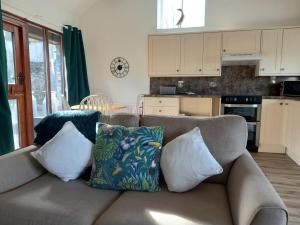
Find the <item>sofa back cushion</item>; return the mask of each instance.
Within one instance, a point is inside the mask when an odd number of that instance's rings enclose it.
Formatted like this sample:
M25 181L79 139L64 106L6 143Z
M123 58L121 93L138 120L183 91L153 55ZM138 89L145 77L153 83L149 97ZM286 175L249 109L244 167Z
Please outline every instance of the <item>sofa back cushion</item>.
M222 174L209 178L204 182L219 183L226 183L232 165L235 160L246 151L246 147L248 131L246 122L243 117L235 116L224 116L220 117L199 119L190 117L172 117L150 116L143 116L140 120L140 126L164 126L164 144L189 131L196 127L199 127L205 142L215 159L220 163L224 170Z
M101 122L104 123L112 125L119 125L127 127L138 127L139 125L139 119L140 119L138 115L132 114L122 113L118 113L120 114L108 115L102 115Z
M33 180L47 172L32 156L31 158L30 152L38 150L38 146L31 146L27 147L0 157L0 194L11 190L19 187Z

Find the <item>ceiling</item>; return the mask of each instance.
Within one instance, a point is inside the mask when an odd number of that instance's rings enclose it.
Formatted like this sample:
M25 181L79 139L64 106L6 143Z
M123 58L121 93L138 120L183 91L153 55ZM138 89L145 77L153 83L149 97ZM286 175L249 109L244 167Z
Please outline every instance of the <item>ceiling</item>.
M83 14L94 4L100 0L3 0L3 5L7 5L13 8L17 8L21 10L28 11L27 8L38 9L44 6L45 7L49 9L56 9L61 12L65 11L66 12L79 15Z

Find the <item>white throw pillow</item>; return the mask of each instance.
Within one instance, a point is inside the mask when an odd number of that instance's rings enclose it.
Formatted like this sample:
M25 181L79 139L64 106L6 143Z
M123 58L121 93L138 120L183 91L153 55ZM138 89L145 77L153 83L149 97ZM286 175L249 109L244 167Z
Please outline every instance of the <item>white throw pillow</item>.
M163 149L161 159L161 166L164 177L168 187L169 191L176 192L184 192L192 189L209 177L214 175L221 174L223 170L219 163L214 159L204 141L200 132L200 129L197 127L191 131L178 137L172 141L167 144Z
M46 169L51 173L55 175L64 181L67 182L71 180L77 179L85 169L91 162L91 157L92 153L93 143L88 140L84 135L79 132L73 123L69 121L65 123L63 127L56 135L37 151L31 153L32 156Z

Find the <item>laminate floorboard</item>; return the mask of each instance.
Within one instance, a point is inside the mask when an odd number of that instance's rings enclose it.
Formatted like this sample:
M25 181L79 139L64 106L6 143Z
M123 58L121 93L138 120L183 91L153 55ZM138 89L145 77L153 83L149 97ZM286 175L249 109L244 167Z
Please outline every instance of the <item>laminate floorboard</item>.
M255 160L261 168L281 197L286 205L288 209L289 213L289 225L300 225L300 167L290 158L286 155L279 154L259 153L253 153L252 155Z

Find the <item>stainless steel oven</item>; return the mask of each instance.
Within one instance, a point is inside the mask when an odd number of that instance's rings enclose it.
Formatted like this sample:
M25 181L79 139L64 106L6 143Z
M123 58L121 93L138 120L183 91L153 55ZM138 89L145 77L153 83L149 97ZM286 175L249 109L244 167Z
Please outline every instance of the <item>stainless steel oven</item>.
M243 117L246 119L248 127L248 135L247 150L257 152L259 145L260 132L261 110L262 96L222 96L222 106L221 111L223 115L238 115Z

